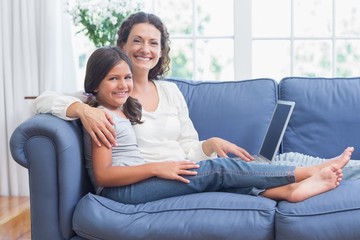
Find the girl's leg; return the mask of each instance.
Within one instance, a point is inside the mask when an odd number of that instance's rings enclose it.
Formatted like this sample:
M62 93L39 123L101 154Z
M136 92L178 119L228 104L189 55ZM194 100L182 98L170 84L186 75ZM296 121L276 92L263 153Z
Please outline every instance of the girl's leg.
M275 200L286 200L290 202L298 202L319 194L333 189L339 185L342 178L342 172L340 168L335 164L329 166L324 168L320 171L314 175L300 182L295 183L282 186L265 190L261 195L268 198Z
M200 168L196 169L198 175L185 177L191 181L188 185L182 182L157 178L153 178L131 185L123 187L106 188L102 191L101 195L120 202L134 204L147 202L170 197L202 192L219 191L231 189L249 189L253 188L262 189L259 191L251 191L256 194L263 190L301 181L318 173L323 168L329 166L328 162L317 166L295 168L294 166L282 166L265 164L249 163L234 160L226 158L218 158L216 159L203 161L199 162ZM337 165L340 170L350 159L351 150L345 150L342 157L332 160L332 163Z
M182 182L157 178L151 178L138 183L123 187L119 187L105 188L101 193L102 196L124 203L134 204L143 203L160 199L194 193L214 191L219 191L223 189L234 188L261 188L259 189L271 188L295 182L294 171L295 167L291 166L274 166L266 164L247 163L243 161L237 161L226 158L217 158L219 159L209 160L199 162L200 167L194 170L198 172L196 176L187 176L191 183L186 184Z

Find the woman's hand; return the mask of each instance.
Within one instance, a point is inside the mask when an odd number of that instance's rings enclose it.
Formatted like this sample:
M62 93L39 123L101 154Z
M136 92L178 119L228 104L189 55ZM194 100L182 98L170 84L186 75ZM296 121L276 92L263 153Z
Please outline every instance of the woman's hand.
M254 157L250 154L244 149L226 140L219 138L215 137L207 140L203 143L203 149L205 153L209 156L213 153L215 152L218 156L223 157L228 157L227 153L231 153L239 157L245 161L248 162L254 160Z
M101 109L90 107L89 105L77 102L69 106L67 110L67 115L71 117L79 117L84 127L92 138L96 145L101 146L102 142L108 149L116 145L116 132L113 126L114 124L113 120L109 113Z
M199 167L199 165L193 162L189 161L166 161L168 162L150 163L151 164L153 168L153 172L154 176L165 179L174 180L180 181L185 183L189 183L190 181L182 176L183 175L193 176L197 174L197 173L194 169L200 168Z

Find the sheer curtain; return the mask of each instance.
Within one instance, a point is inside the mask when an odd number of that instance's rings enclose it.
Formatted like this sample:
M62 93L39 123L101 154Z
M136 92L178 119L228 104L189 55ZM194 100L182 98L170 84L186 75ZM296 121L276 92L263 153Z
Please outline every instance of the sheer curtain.
M66 6L63 0L50 1L46 0L0 0L0 102L1 127L0 142L0 195L28 195L28 175L27 170L19 165L12 159L9 149L9 140L14 129L22 122L32 115L31 108L32 100L25 99L25 96L36 96L44 90L52 90L62 92L74 92L76 88L76 80L74 55L72 49L71 22L65 10Z

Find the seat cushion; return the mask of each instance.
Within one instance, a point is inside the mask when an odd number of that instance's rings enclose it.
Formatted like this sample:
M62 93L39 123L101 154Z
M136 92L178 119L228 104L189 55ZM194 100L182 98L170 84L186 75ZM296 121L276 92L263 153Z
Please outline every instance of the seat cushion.
M91 239L152 239L161 240L178 239L205 240L238 239L240 235L242 239L273 239L274 233L274 218L276 202L265 198L229 193L210 192L182 196L136 205L126 205L92 194L88 194L81 199L76 208L73 219L73 229L80 236Z
M276 239L283 240L297 240L326 239L330 240L334 239L358 240L360 237L360 199L359 195L360 189L360 180L347 180L342 182L339 187L331 191L319 195L299 203L290 203L285 201L279 202L276 217Z
M326 158L337 156L348 146L354 146L356 150L360 148L360 78L306 78L292 77L281 80L279 84L279 98L285 100L291 100L296 102L294 111L283 139L283 152L298 152L314 156ZM360 159L360 151L355 151L352 156L352 159Z

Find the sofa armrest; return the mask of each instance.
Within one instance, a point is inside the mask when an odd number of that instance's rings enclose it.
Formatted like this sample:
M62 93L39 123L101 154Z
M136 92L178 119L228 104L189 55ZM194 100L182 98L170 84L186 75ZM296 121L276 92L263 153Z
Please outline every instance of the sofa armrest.
M75 207L80 198L87 193L92 190L91 185L84 166L82 130L79 121L72 121L68 122L48 114L40 114L32 117L24 122L15 129L10 139L10 150L13 158L17 162L28 169L29 175L31 213L32 235L32 239L67 239L74 235L72 228L71 221Z

